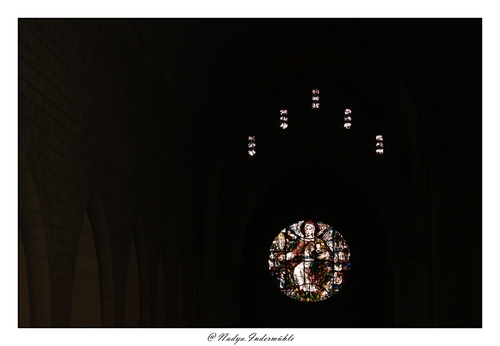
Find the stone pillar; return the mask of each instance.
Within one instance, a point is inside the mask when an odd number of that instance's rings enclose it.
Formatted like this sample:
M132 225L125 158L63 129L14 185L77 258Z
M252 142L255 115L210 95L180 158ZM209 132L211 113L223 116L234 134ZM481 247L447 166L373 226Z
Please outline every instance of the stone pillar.
M394 311L395 327L424 327L425 323L425 288L426 278L421 261L409 259L395 259L388 262L393 271L394 283Z
M202 325L206 327L215 327L219 325L221 314L221 305L223 302L218 301L220 286L220 280L219 273L221 269L225 264L220 262L218 257L220 242L219 198L220 178L220 173L226 162L225 158L221 157L212 157L208 163L204 168L203 173L203 236L201 240L203 245L202 250L202 300L203 318Z
M439 171L436 169L431 170L430 180L431 188L431 208L432 212L431 216L432 246L432 264L433 286L433 327L448 327L453 325L452 317L453 279L452 267L455 265L452 260L452 255L454 246L448 224L449 207L448 207L444 190L446 182L442 179Z

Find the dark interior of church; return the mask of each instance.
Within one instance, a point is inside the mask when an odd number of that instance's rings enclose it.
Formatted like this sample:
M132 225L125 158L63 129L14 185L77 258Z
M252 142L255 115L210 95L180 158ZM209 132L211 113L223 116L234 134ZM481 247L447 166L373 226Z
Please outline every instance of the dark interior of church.
M19 18L18 27L18 327L312 328L482 328L482 20L478 18L447 19L397 18L164 18L122 19L87 18ZM350 246L350 272L340 290L323 301L305 302L287 297L273 282L268 262L271 243L282 229L300 220L319 220L339 231ZM279 127L282 109L287 109L287 129ZM255 152L249 153L249 136L255 136ZM383 153L377 144L383 135ZM352 112L347 126L346 109Z

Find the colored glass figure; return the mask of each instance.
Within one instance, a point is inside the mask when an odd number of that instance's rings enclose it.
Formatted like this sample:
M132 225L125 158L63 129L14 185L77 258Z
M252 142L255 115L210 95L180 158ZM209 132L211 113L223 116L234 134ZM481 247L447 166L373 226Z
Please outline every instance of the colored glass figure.
M289 112L285 109L281 109L280 112L281 117L280 118L280 127L281 129L285 129L288 128L288 117L286 116L288 113Z
M281 117L280 120L280 128L282 129L286 129L288 126L288 118L286 117Z
M379 155L383 155L384 153L384 151L383 146L384 148L383 140L383 136L381 135L377 135L376 138L376 154Z
M344 114L345 114L344 119L344 128L346 129L350 129L351 127L352 116L351 118L350 114L353 112L349 109L345 109Z
M312 92L312 109L319 109L320 104L319 101L319 90L317 89L313 89Z
M268 263L272 278L279 289L286 295L294 299L304 302L315 302L327 299L340 290L350 270L350 249L340 233L327 224L310 220L295 223L283 229L273 241L271 245Z
M248 155L251 157L255 155L256 153L256 149L255 136L249 136L248 139Z

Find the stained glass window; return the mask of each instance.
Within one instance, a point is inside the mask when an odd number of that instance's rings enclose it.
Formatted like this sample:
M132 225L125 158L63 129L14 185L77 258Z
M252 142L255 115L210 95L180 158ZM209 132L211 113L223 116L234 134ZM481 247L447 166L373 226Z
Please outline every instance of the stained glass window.
M344 128L346 129L350 129L351 127L351 123L352 119L351 115L352 111L349 109L345 109L344 114Z
M313 89L312 92L312 109L319 109L319 90L317 89Z
M384 148L383 150L384 145L383 140L383 136L381 135L377 135L376 138L376 154L379 155L383 155L384 153Z
M287 118L288 113L287 109L281 109L280 112L280 127L281 129L285 129L288 128L288 116Z
M256 154L256 149L255 136L248 136L248 155L252 157L253 156Z
M289 297L304 302L315 302L327 299L340 290L345 281L350 268L350 249L340 233L327 224L310 220L301 220L281 230L271 245L268 263L272 278L280 290Z

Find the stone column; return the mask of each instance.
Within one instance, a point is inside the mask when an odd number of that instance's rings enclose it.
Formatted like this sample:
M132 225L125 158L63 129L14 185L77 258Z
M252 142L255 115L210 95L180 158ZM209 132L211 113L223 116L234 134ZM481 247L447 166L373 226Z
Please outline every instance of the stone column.
M225 158L221 157L212 157L203 169L203 221L202 254L202 303L203 315L201 324L206 327L215 327L219 325L221 314L221 302L217 300L220 295L220 281L219 274L222 264L218 258L220 242L219 198L220 178L220 173L226 162Z
M393 271L394 285L394 311L395 327L425 327L425 311L426 303L425 298L426 276L424 272L424 268L420 260L406 259L395 259L388 262Z

